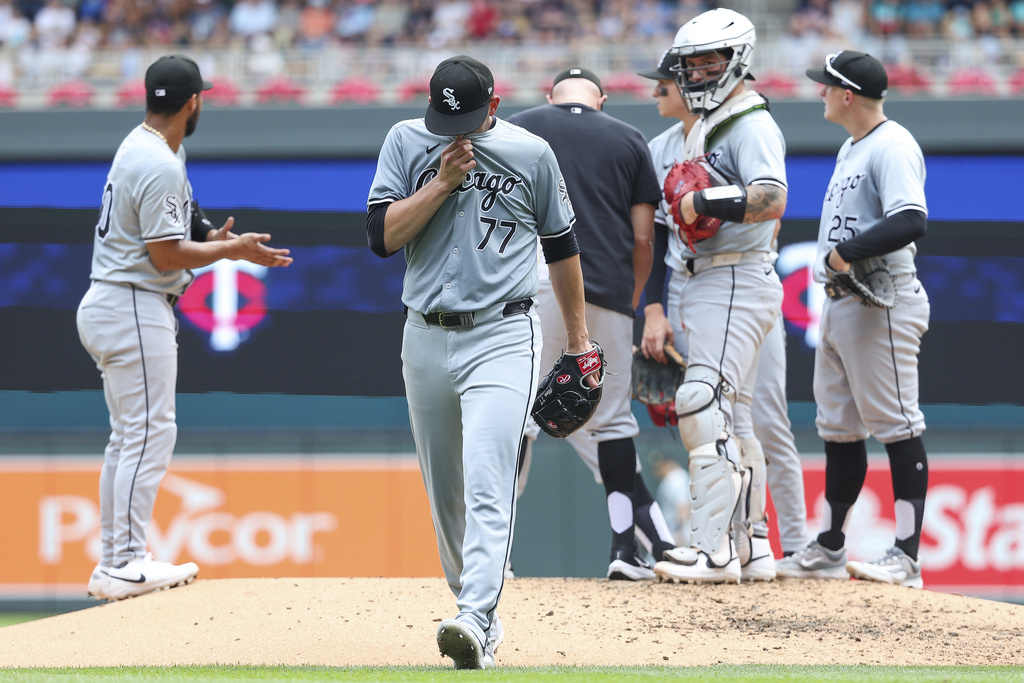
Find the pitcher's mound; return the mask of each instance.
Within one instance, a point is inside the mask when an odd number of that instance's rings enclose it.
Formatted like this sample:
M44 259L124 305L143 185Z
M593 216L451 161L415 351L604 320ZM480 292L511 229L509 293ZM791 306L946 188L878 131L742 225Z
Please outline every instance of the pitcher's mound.
M779 664L982 665L1019 664L1024 660L1024 606L858 581L782 581L733 585L687 585L617 582L593 579L517 578L506 582L499 611L507 636L497 655L498 666ZM434 635L439 621L456 615L455 600L442 578L284 578L201 580L184 587L0 629L0 667L59 667L214 664L362 666L452 664L438 655Z

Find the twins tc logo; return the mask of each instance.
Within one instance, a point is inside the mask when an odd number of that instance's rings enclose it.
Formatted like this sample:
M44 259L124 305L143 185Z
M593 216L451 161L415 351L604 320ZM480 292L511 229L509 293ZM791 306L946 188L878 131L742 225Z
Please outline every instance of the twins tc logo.
M454 88L444 88L442 92L443 92L445 103L450 107L452 111L456 111L460 109L460 105L459 101L455 99L454 92Z
M235 351L248 337L251 332L267 315L266 288L262 281L268 271L268 267L248 262L223 259L208 266L194 270L196 278L183 295L178 306L186 320L199 329L209 334L209 345L214 351L225 352Z

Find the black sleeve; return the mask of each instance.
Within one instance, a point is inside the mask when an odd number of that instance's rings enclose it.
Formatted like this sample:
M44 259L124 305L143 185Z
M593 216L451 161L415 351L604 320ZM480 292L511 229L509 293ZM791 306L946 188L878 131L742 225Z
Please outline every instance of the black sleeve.
M835 248L838 253L847 263L875 256L888 254L905 246L925 235L927 219L925 213L918 210L904 210L885 218L871 229L850 240L838 244Z
M645 304L658 303L663 303L663 295L667 273L667 266L665 262L668 246L668 227L664 224L655 221L654 226L653 263L652 268L644 289Z
M550 264L573 256L580 253L574 230L571 228L557 237L545 238L540 239L544 257L546 263Z
M191 235L191 240L197 242L206 242L209 230L216 230L215 226L209 220L197 202L193 198L192 205L192 213L190 229Z
M368 207L367 212L367 221L366 225L368 245L372 252L376 255L382 258L387 258L398 252L388 253L385 244L384 237L385 217L387 210L391 202L381 202Z

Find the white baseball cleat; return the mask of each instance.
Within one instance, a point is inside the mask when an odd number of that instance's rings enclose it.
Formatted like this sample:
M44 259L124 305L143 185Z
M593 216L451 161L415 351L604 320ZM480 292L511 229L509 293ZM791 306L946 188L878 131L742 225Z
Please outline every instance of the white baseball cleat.
M815 540L810 542L807 546L788 557L783 558L776 563L776 573L779 578L812 578L835 579L848 579L846 554L844 548L834 551L824 547Z
M776 577L776 565L769 539L749 536L742 534L737 549L741 567L741 573L742 581L773 581Z
M880 559L872 562L854 561L847 562L845 566L846 571L855 578L914 588L923 588L923 582L920 563L913 560L899 548L893 547L888 550L886 555Z
M442 656L449 657L453 660L455 669L483 669L494 664L492 651L489 664L484 656L484 650L471 628L453 619L442 621L437 630L437 643Z
M119 567L107 568L109 583L105 593L108 600L119 600L191 583L200 571L195 563L190 562L179 565L154 560L150 552L143 557L134 559Z
M704 551L693 548L678 548L662 553L666 559L655 564L654 572L659 579L678 583L682 582L694 584L709 583L741 583L741 569L738 557L732 552L730 543L728 560L718 564Z
M500 620L495 614L484 648L483 661L483 668L492 668L495 664L495 657L496 651L503 641L504 637L504 630Z
M93 570L89 580L87 589L88 595L99 600L108 600L108 594L110 583L110 578L108 574L110 568L98 564Z

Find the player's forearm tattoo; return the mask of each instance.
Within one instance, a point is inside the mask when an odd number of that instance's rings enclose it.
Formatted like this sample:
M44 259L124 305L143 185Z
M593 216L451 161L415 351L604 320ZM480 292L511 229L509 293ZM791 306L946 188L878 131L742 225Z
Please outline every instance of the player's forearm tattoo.
M772 220L781 217L785 209L787 195L785 189L772 185L756 185L747 187L747 203L743 223L752 223Z

